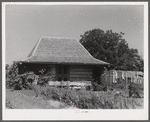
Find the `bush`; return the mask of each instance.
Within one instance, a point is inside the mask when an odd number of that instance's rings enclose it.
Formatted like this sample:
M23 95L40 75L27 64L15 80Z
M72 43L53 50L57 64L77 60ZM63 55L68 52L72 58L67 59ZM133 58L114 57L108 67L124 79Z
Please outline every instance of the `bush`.
M144 92L142 91L144 91L144 87L143 84L138 84L131 82L128 87L129 91L129 97L143 98L142 97L144 96Z
M22 74L19 74L19 63L21 62L14 62L9 69L7 65L6 71L7 69L6 76L6 88L9 89L19 90L24 89L34 89L33 86L33 82L36 81L37 81L37 85L43 86L44 85L48 83L48 82L51 78L51 72L50 68L48 71L47 69L45 75L44 72L43 72L39 75L37 75L33 72L29 71L31 72L26 72ZM40 69L40 71L45 71L45 67L42 67L42 69Z
M87 85L86 88L86 90L93 90L93 87L89 85Z
M15 68L14 67L13 65L10 70L9 75L7 75L6 80L6 88L9 89L19 90L24 89L32 89L32 84L35 80L35 79L40 77L38 76L32 72L28 72L21 74L16 73L16 69L15 71L16 68L17 70L16 66Z
M20 74L17 75L13 78L7 78L6 83L7 88L16 90L27 89L32 89L32 83L34 82L35 78L35 77L39 77L32 72L28 72L30 73L25 73L20 75Z
M143 91L144 90L143 86L144 88L143 84L139 84L129 81L128 81L126 85L126 81L123 79L119 78L118 80L117 78L117 83L114 83L111 85L112 89L119 90L120 91L121 89L122 94L126 94L127 96L132 97L140 98L144 96Z
M101 85L96 82L92 82L92 86L94 91L107 91L107 86L105 85Z

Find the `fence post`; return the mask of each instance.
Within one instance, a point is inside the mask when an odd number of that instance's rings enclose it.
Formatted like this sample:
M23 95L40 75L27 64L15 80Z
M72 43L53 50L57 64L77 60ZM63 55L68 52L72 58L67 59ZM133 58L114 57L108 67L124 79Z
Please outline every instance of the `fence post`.
M107 77L108 75L108 70L106 70L105 75L105 81L108 88L108 82L109 82Z
M127 71L125 71L125 81L127 85Z
M109 86L111 90L111 70L109 70Z
M131 71L130 70L131 82L135 81L133 79L133 75Z
M112 83L114 83L114 70L112 70Z

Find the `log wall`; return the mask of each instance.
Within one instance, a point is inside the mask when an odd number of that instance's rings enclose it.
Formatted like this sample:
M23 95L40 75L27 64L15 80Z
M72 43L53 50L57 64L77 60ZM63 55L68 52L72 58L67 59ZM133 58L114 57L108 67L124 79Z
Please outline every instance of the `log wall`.
M71 64L70 69L70 81L91 81L93 69L92 66L77 66L73 65L73 67Z

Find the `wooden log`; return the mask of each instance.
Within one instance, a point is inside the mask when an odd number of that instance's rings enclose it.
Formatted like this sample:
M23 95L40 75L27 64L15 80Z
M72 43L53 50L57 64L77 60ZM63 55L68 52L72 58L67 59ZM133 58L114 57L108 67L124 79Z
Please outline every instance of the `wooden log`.
M91 78L85 77L78 78L76 77L70 77L70 81L91 81Z
M92 77L92 75L82 74L70 74L70 77Z
M84 72L83 70L83 72L79 71L80 72L75 72L71 71L70 74L70 75L74 75L78 74L83 75L92 75L93 73L88 71Z

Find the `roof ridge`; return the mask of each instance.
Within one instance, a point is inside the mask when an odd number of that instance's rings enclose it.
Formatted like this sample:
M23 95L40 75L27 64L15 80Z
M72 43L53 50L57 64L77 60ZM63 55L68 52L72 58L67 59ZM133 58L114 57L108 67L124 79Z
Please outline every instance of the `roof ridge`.
M71 39L78 40L74 37L60 37L48 36L41 36L41 38L46 38L55 39L53 38L58 39Z
M40 37L38 41L35 45L35 47L32 54L30 54L32 55L22 60L23 61L24 61L33 57L39 44L42 38Z
M33 57L40 43L42 38L40 38L33 52L31 57Z

